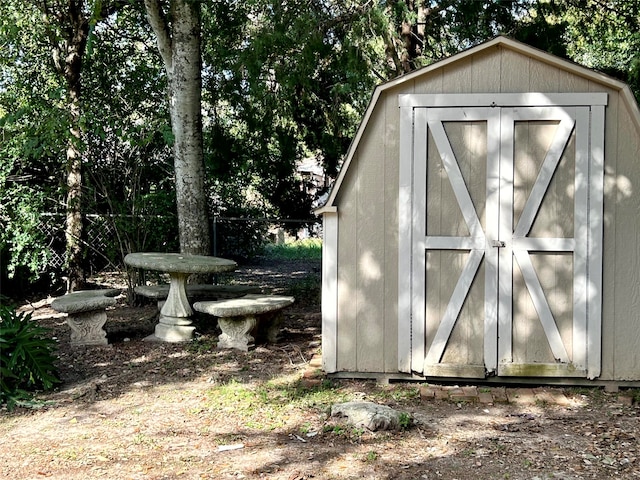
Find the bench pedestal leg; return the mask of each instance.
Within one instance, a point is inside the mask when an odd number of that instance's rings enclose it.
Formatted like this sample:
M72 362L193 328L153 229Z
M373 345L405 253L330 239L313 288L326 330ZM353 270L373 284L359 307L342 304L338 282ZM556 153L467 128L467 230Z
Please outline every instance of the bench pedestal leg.
M266 338L267 342L272 343L278 343L280 336L281 330L280 328L283 320L283 316L281 312L277 312L272 315L265 318L264 320L267 324L266 325Z
M106 336L106 332L103 327L107 319L106 311L101 310L99 311L93 311L69 314L66 321L71 329L71 337L70 342L72 346L91 345L107 345L108 343Z
M256 316L245 316L243 317L237 317L219 318L218 323L222 331L218 338L218 348L233 348L247 352L254 344L255 339L251 334L252 330L256 327L257 321Z

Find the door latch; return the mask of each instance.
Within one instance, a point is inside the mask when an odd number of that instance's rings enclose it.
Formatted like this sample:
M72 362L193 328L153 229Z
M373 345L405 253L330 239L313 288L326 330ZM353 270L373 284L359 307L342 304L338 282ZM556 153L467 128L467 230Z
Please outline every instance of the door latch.
M506 246L504 241L496 240L492 240L491 242L491 246L497 248L502 248Z

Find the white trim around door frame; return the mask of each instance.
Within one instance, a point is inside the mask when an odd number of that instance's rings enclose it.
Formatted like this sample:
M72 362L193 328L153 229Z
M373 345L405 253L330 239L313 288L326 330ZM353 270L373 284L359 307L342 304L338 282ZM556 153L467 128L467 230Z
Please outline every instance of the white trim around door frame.
M574 251L579 262L574 293L574 307L577 313L574 335L572 361L590 380L599 376L601 355L600 338L601 333L604 142L604 121L607 93L550 94L527 93L522 94L468 94L440 95L416 94L400 95L400 140L398 348L398 367L400 371L422 373L427 353L424 321L412 321L424 311L424 284L417 284L410 271L424 267L424 259L419 258L426 248L438 248L439 243L479 252L472 255L465 270L472 270L485 257L485 282L502 292L498 297L499 303L486 302L484 314L506 323L510 314L495 316L495 308L510 310L506 296L510 288L499 280L498 266L488 248L481 252L492 240L486 239L464 186L459 175L447 141L435 120L449 117L446 109L457 110L464 106L465 120L474 120L467 115L473 112L489 122L494 107L500 126L487 128L488 145L499 145L499 159L487 161L487 209L498 201L503 211L508 211L507 198L509 171L496 175L500 165L510 164L505 156L513 155L513 128L515 120L547 119L551 110L560 121L557 134L544 161L534 188L539 190L527 203L517 225L487 216L487 231L500 231L499 239L509 238L508 249L500 249L501 269L517 261L535 305L555 358L564 363L570 359L557 334L557 329L528 257L528 250ZM414 135L430 128L470 233L469 237L439 239L416 236L414 225L422 220L416 216L426 208L424 195L415 192L417 181L425 172L416 158L426 158L425 146ZM582 181L576 180L575 230L573 239L542 239L526 237L539 206L538 200L542 197L564 148L564 143L575 127L582 132L577 138L576 174ZM507 348L509 326L500 324L497 330L503 332L498 339L489 334L496 325L485 325L485 366L487 373L499 371L498 366L509 359L511 344ZM428 361L440 356L445 346L447 329L451 330L456 320L458 304L464 301L464 285L458 284L450 306L430 348ZM566 117L558 116L555 106L572 113ZM517 107L539 107L520 111ZM498 113L504 108L505 116Z

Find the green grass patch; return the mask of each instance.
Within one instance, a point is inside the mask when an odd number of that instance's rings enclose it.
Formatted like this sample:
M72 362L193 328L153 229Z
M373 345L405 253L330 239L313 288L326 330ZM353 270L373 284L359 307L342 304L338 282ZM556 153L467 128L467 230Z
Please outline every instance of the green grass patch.
M607 401L607 395L602 387L571 387L564 392L569 396L587 399L591 405L596 406L601 405Z
M633 389L629 389L626 393L632 397L634 405L640 403L640 389L636 388L631 388Z
M292 414L296 410L321 412L327 410L334 403L348 401L350 395L337 388L330 382L324 382L319 385L311 387L302 386L298 378L287 377L263 382L241 383L233 380L223 385L218 386L208 391L205 403L205 408L213 412L221 412L226 416L237 418L238 422L249 428L257 430L268 431L287 427Z
M322 253L322 241L318 238L305 239L278 245L274 244L269 244L265 246L265 256L270 259L285 260L320 260Z
M374 401L385 403L391 402L403 405L409 404L413 404L420 401L420 392L419 388L413 384L395 384L392 386L380 386L376 391L371 394Z
M364 455L363 456L362 460L365 462L370 463L374 462L379 459L379 455L376 451L372 450L370 450Z

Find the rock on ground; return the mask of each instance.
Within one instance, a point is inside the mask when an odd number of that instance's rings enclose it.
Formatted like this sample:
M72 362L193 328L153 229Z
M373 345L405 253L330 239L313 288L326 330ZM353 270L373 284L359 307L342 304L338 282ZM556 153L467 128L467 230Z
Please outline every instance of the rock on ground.
M371 431L386 430L401 430L401 423L402 413L393 409L390 407L369 402L347 402L332 406L331 412L331 416L338 417L346 417L349 423L357 427L364 427Z

